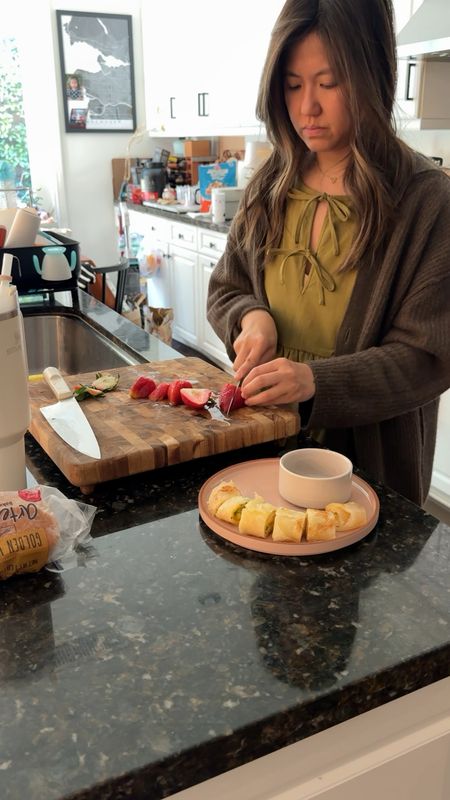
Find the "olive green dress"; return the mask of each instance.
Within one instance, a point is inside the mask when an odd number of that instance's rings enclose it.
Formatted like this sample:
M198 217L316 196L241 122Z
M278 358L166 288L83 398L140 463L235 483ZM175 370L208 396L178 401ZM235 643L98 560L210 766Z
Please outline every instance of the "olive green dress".
M336 337L351 295L356 275L354 268L343 273L338 270L350 248L356 228L356 220L350 197L345 195L329 195L300 184L299 188L289 190L284 229L280 247L269 251L265 266L265 288L271 312L276 324L278 335L278 355L300 362L333 356L335 348ZM309 247L313 218L319 201L325 201L328 207L320 235L317 251L313 252Z

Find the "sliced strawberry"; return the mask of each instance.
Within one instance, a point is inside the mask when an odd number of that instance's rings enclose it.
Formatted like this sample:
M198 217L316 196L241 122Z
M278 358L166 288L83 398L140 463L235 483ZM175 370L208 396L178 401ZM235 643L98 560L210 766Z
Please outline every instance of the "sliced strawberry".
M156 382L152 379L144 376L139 376L135 381L131 387L129 393L131 398L136 399L147 398L156 386Z
M203 408L211 397L211 392L209 389L195 388L181 388L180 393L182 402L187 406L194 409L199 409Z
M225 414L244 406L245 405L245 401L242 396L240 387L235 384L227 383L221 389L218 396L218 405L220 410Z
M165 382L159 382L149 396L149 400L154 401L160 401L166 399L169 386L169 383Z
M186 380L178 379L171 382L168 389L167 396L168 400L171 405L177 405L181 404L181 395L180 393L182 388L192 388L192 383Z

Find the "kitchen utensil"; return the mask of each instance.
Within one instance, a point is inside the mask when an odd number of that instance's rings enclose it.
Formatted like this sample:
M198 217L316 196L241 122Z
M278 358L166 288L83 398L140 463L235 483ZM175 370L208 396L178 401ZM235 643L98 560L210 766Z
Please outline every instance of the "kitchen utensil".
M228 417L224 415L220 409L215 405L206 408L212 418L223 422L228 425L230 425L230 421Z
M231 395L230 401L227 409L225 413L226 413L227 417L229 415L235 399L237 391L237 389L241 387L243 382L243 378L241 378L236 385L232 394Z
M89 422L73 395L72 391L65 381L60 372L54 367L47 367L43 372L44 378L59 402L53 405L41 407L40 411L50 425L61 438L72 447L85 455L98 459L101 457L100 449L97 440Z
M199 493L199 512L204 523L221 538L247 549L274 555L291 556L308 556L326 553L346 547L366 537L373 529L378 521L379 509L379 500L374 490L362 479L353 474L352 481L351 500L363 505L366 510L367 519L366 524L353 530L337 532L334 540L290 542L273 541L272 537L263 538L240 534L236 526L222 521L209 512L207 502L213 487L222 481L233 480L244 496L252 497L256 494L263 496L265 500L278 507L297 507L283 500L278 491L279 458L265 458L240 463L226 468L211 476L203 485Z

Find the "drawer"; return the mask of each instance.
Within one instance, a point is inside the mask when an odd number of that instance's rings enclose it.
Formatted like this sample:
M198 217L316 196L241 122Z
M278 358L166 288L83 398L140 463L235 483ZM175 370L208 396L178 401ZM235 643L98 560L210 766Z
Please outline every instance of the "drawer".
M169 238L170 234L170 227L169 223L166 219L156 216L150 216L149 214L148 218L146 231L152 233L156 239L163 242L167 242Z
M169 237L169 222L165 219L156 215L152 215L145 212L130 210L128 214L129 227L130 233L136 233L142 236L147 236L150 232L156 240L167 241Z
M170 243L174 245L195 251L197 250L197 230L195 226L181 223L173 222L175 223L170 223Z
M212 231L200 228L198 231L198 251L206 255L210 255L217 258L224 252L226 246L227 236L226 234Z

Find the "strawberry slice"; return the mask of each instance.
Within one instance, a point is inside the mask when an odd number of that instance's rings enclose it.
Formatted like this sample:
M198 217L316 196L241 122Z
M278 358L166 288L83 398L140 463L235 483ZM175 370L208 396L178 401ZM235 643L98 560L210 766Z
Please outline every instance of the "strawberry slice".
M149 400L156 401L160 401L166 399L169 386L169 382L159 382L149 396Z
M191 408L195 409L199 409L203 408L211 397L211 392L209 389L195 388L181 388L180 392L182 403Z
M129 390L130 398L135 399L147 398L154 389L157 383L152 379L144 376L139 376L135 381Z
M190 381L179 379L172 381L169 385L167 395L168 400L171 405L180 405L182 401L180 392L182 388L192 388L192 385Z
M244 406L245 405L245 401L242 396L240 387L235 384L227 383L221 389L219 393L217 402L220 410L225 414Z

